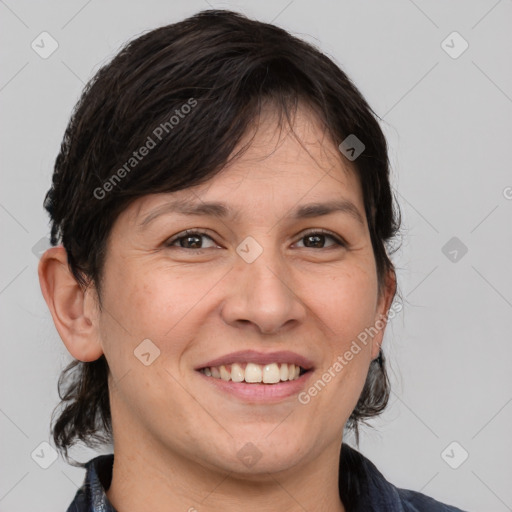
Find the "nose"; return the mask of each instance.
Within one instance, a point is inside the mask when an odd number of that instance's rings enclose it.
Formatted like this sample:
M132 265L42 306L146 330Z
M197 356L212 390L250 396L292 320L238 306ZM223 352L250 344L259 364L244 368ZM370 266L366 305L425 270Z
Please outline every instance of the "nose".
M305 320L306 308L301 299L301 291L298 283L293 278L293 274L279 255L266 248L261 255L253 263L248 263L241 258L236 261L234 271L230 273L230 279L226 298L222 308L222 315L225 322L232 326L252 330L264 334L279 334L298 325Z

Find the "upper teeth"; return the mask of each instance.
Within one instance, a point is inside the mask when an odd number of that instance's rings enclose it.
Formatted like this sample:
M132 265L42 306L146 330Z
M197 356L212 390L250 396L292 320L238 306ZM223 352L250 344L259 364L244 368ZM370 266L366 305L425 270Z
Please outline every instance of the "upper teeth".
M208 367L201 370L205 375L221 379L226 381L256 383L269 383L267 384L277 383L281 381L294 380L298 378L300 373L300 366L284 363L283 364L273 363L265 365L261 365L253 363L234 363L230 365L223 365L216 367Z

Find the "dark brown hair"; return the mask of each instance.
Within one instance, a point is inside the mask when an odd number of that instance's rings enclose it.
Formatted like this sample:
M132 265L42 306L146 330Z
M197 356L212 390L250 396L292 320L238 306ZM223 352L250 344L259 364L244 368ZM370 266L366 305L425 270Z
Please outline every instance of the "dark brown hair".
M55 163L52 185L46 196L45 207L51 217L51 243L61 243L66 250L70 269L81 286L96 285L101 302L101 279L107 239L117 216L134 200L148 194L177 191L208 181L234 157L234 149L256 120L263 104L270 102L277 112L288 117L300 103L308 106L323 124L332 140L339 144L349 135L354 135L365 144L364 151L352 164L362 186L365 208L376 264L380 291L388 271L395 271L389 258L390 244L400 228L400 212L394 202L389 180L389 166L386 141L373 111L345 73L330 59L311 45L272 25L252 20L231 11L211 10L201 12L183 21L147 32L125 45L112 61L101 68L86 86L73 112ZM109 368L105 356L93 362L73 361L61 374L58 385L61 402L59 415L52 427L53 441L69 462L68 449L79 440L92 447L113 441L108 389ZM386 407L390 390L382 351L380 357L371 363L365 386L346 427L355 430L358 442L358 423L379 414ZM144 158L135 159L134 151L151 142L155 143Z

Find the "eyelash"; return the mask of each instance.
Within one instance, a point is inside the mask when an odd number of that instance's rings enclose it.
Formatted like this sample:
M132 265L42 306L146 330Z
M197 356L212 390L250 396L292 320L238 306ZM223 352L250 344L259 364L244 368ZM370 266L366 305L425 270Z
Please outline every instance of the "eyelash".
M318 235L326 236L332 239L336 245L346 248L348 244L343 239L326 230L316 229L317 230L312 230L303 234L299 239L300 240L309 236ZM213 238L206 233L198 230L191 229L183 232L165 242L165 247L173 247L174 243L193 235L203 236L208 238L214 242ZM197 249L182 247L176 247L179 249L190 251L203 251L211 248L197 248ZM319 249L329 249L334 246L321 248ZM312 248L305 247L305 249L316 249Z

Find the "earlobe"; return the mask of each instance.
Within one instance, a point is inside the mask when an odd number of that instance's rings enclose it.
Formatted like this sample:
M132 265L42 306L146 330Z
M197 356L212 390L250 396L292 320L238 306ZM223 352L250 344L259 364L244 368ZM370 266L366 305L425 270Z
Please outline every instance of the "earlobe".
M394 270L390 269L386 277L385 285L380 298L377 312L377 316L375 320L375 327L378 331L373 338L372 343L372 355L371 353L372 360L377 358L379 355L380 348L382 344L385 330L387 324L388 314L396 292L396 274Z
M55 326L61 338L71 355L77 359L85 362L97 360L103 353L99 335L98 322L98 316L92 311L90 307L86 307L86 297L87 291L82 288L69 269L66 250L61 245L47 250L42 256L38 268L39 279L42 293L52 315Z

